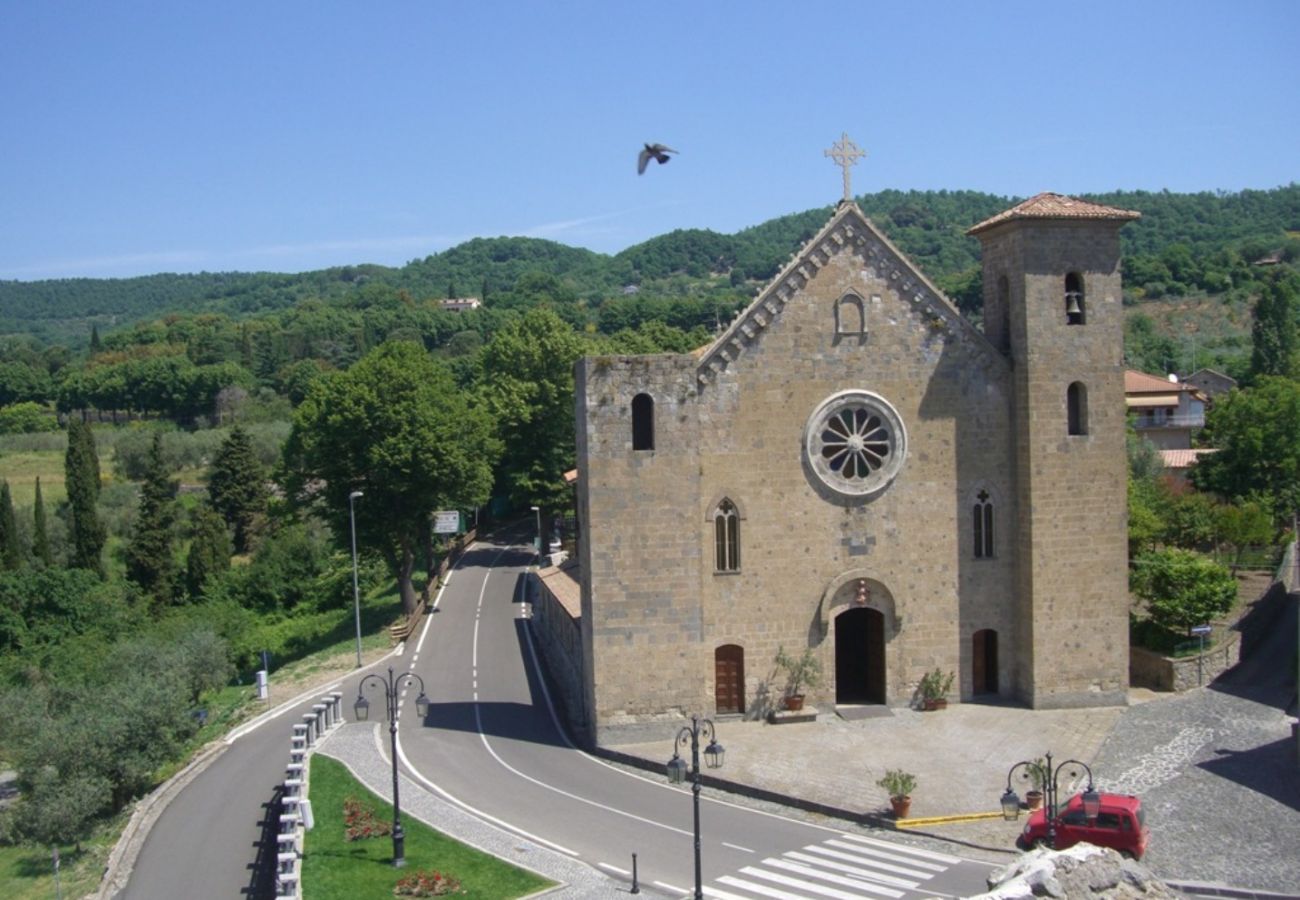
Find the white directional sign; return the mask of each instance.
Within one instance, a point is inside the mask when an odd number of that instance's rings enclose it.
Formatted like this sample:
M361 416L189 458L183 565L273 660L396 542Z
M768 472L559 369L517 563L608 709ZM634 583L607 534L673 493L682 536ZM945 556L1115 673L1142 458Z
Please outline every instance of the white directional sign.
M434 514L435 519L434 528L434 532L440 534L452 534L459 533L460 529L460 513L457 509L448 511L439 511Z
M1211 626L1207 624L1193 626L1190 630L1192 635L1206 635L1210 634L1212 630Z

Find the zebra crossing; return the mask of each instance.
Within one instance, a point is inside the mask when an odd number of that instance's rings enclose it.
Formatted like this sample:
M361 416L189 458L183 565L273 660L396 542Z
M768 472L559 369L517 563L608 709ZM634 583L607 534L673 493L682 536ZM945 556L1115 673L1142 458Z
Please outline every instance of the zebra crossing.
M835 838L763 859L761 863L743 867L737 873L720 877L704 887L704 896L718 900L755 900L760 897L775 900L863 900L868 897L895 900L946 895L926 887L928 882L963 861L959 857L851 834L842 834Z

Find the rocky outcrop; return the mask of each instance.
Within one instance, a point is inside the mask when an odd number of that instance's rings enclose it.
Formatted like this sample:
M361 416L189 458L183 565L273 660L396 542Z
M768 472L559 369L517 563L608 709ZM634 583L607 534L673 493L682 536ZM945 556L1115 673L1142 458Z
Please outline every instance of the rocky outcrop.
M1116 851L1087 844L1079 844L1064 851L1041 849L1025 853L1014 862L989 874L989 892L978 896L983 900L1017 900L1034 897L1069 898L1105 898L1109 900L1124 900L1128 898L1176 898L1180 896L1135 861L1124 858Z

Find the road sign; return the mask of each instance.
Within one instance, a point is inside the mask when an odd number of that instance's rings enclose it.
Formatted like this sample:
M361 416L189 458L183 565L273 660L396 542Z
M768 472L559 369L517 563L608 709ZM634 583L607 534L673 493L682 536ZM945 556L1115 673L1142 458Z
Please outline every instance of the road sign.
M434 514L435 518L434 532L440 534L455 534L460 532L460 513L457 509L448 511L438 511Z
M1193 626L1190 630L1192 635L1207 635L1211 633L1212 628L1209 624Z

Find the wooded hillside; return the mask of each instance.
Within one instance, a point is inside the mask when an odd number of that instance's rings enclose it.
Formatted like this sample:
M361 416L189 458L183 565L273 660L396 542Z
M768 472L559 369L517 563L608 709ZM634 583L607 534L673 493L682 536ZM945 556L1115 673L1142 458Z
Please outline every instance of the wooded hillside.
M549 292L556 303L582 305L587 322L594 322L602 305L635 289L637 298L736 298L746 296L776 272L787 257L828 219L829 206L779 217L729 236L699 229L673 231L610 256L549 241L526 238L479 238L397 268L361 264L296 274L254 273L161 274L129 279L69 279L32 282L0 281L0 335L32 337L40 343L85 348L95 325L101 334L169 313L214 313L239 321L311 301L362 309L402 292L414 301L455 296L479 296L489 306L507 307ZM1293 263L1300 254L1300 184L1275 189L1222 193L1119 192L1087 196L1089 200L1142 212L1142 219L1123 229L1125 284L1133 299L1227 294L1256 282L1260 260ZM856 198L865 213L969 313L978 306L978 244L964 230L1021 199L967 191L885 191Z

